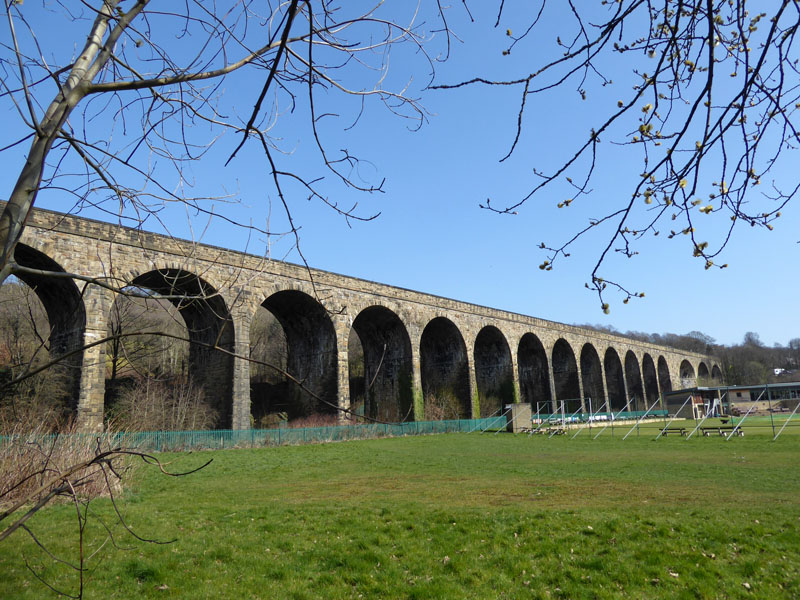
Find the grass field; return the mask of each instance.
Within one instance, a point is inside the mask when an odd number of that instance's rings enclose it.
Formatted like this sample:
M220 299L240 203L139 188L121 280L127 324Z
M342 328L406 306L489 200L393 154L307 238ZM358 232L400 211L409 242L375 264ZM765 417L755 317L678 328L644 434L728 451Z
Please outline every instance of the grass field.
M190 468L213 457L211 466L187 478L171 479L140 468L135 489L128 492L122 504L126 517L139 535L178 540L168 545L145 544L120 535L118 542L127 549L104 548L93 561L87 598L800 598L800 436L789 430L774 443L770 429L748 429L744 438L672 437L655 442L653 425L622 441L623 427L594 440L586 430L574 438L499 434L456 434L250 450L232 450L177 456L173 468ZM20 531L0 546L0 598L46 598L49 593L26 571L24 560L45 570L49 580L66 589L74 578L48 560ZM32 524L53 549L63 553L74 547L74 507L54 506L35 517ZM105 533L95 520L90 532L94 549ZM110 522L108 502L95 502L97 515Z

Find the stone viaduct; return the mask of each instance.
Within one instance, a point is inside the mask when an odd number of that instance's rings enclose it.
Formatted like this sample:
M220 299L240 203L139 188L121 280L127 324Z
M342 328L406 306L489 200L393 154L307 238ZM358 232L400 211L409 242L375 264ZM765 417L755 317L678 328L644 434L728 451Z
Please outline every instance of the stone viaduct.
M364 415L394 421L431 418L437 407L453 417L489 416L504 403L523 401L551 407L565 400L618 411L632 398L635 409L652 406L661 393L696 385L697 379L721 379L721 371L714 358L599 332L322 271L83 218L37 209L31 215L16 254L17 262L29 270L18 277L36 290L50 320L50 355L65 356L72 382L70 394L82 428L99 429L103 424L105 372L105 336L116 289L131 286L145 288L170 299L184 318L190 340L190 369L223 414L222 427L238 429L251 427L250 326L259 304L271 312L284 330L287 348L287 371L303 385L293 386L294 402L325 412L351 407L347 349L352 328L358 336L364 353ZM37 270L64 272L64 277L45 276Z

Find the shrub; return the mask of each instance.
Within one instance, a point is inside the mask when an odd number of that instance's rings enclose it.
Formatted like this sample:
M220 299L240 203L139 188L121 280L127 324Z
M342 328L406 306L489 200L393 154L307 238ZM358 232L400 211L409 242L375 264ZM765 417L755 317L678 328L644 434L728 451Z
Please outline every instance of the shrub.
M308 416L295 419L288 422L288 428L294 428L330 427L341 425L338 414L332 414L316 413Z
M64 395L64 388L70 381L62 369L52 368L30 377L10 387L0 388L0 435L24 432L28 428L39 433L53 433L67 426L72 412L67 399ZM5 369L0 372L0 382L10 380L13 375L11 369Z
M451 420L461 418L460 403L454 392L446 391L435 394L429 394L425 396L424 410L425 416L425 420L433 421L440 420Z
M115 403L109 412L109 425L115 429L122 431L189 431L211 429L216 426L220 418L218 411L205 397L203 390L190 379L180 379L163 381L147 379L136 382L120 391Z
M22 500L36 504L46 497L60 496L77 497L87 500L119 491L121 479L117 476L107 477L102 464L95 464L71 473L76 465L91 462L101 450L101 443L96 435L76 435L75 427L70 425L54 433L46 422L38 426L32 421L18 421L16 428L9 431L0 442L0 515L8 507ZM130 464L125 464L123 468L128 469Z

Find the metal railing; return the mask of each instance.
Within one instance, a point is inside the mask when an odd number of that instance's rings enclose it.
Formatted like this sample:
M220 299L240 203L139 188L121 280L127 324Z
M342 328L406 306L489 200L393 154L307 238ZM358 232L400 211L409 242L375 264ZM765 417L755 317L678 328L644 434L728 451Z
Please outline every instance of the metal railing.
M365 439L460 432L467 432L484 427L488 424L498 424L498 418L491 418L376 424L331 426L325 427L234 430L169 431L102 433L81 433L28 436L22 435L0 436L0 446L14 442L49 442L58 437L90 443L97 440L111 447L122 447L152 452L198 450L289 445Z

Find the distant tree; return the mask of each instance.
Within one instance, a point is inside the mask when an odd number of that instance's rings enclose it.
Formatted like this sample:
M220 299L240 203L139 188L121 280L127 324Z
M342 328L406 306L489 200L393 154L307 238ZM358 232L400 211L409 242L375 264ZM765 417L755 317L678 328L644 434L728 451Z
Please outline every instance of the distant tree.
M771 347L762 344L759 335L754 332L749 332L745 335L742 344L731 346L717 346L715 353L721 358L726 376L726 383L737 385L750 385L771 382L797 381L800 374L793 372L796 367L798 340L791 340L787 346L776 344ZM785 369L787 373L775 373L776 369Z
M106 347L107 379L113 383L120 375L142 378L151 377L173 377L185 374L188 357L188 342L181 343L177 338L186 337L186 327L176 308L168 301L138 291L117 297L112 307L108 328L108 340ZM157 333L166 333L175 337L162 337Z
M758 333L754 332L745 332L743 339L743 345L748 346L762 348L763 344Z
M800 338L793 338L788 342L788 346L790 361L793 368L800 368Z
M25 367L38 356L46 356L48 349L49 326L44 308L33 290L15 279L0 288L0 361L6 365L13 365L18 368Z
M745 363L742 371L741 380L743 384L764 383L768 382L770 374L770 369L760 361L752 360Z
M44 308L32 289L13 278L0 287L0 435L16 431L18 422L33 423L42 430L51 431L64 424L69 415L68 395L65 391L65 373L63 368L48 369L29 377L25 376L49 361L49 326ZM21 377L25 377L19 385L7 386L8 382Z
M598 331L614 334L619 334L620 332L617 328L612 325L604 324L596 324L585 323L583 324L577 324L577 326Z
M714 344L715 339L698 331L693 331L686 334L676 334L672 333L658 334L651 334L650 339L651 343L657 343L683 350L705 354L713 354L715 349Z
M648 333L637 331L627 331L624 335L630 338L645 342L652 342L653 338L653 335Z
M254 360L250 369L251 379L260 382L278 383L284 379L282 373L274 367L282 370L286 370L288 357L285 333L277 319L265 308L259 306L253 319L250 330L250 358Z
M697 330L686 333L685 337L695 341L696 345L689 341L689 344L693 346L694 351L708 354L713 353L714 349L715 339L712 337Z

